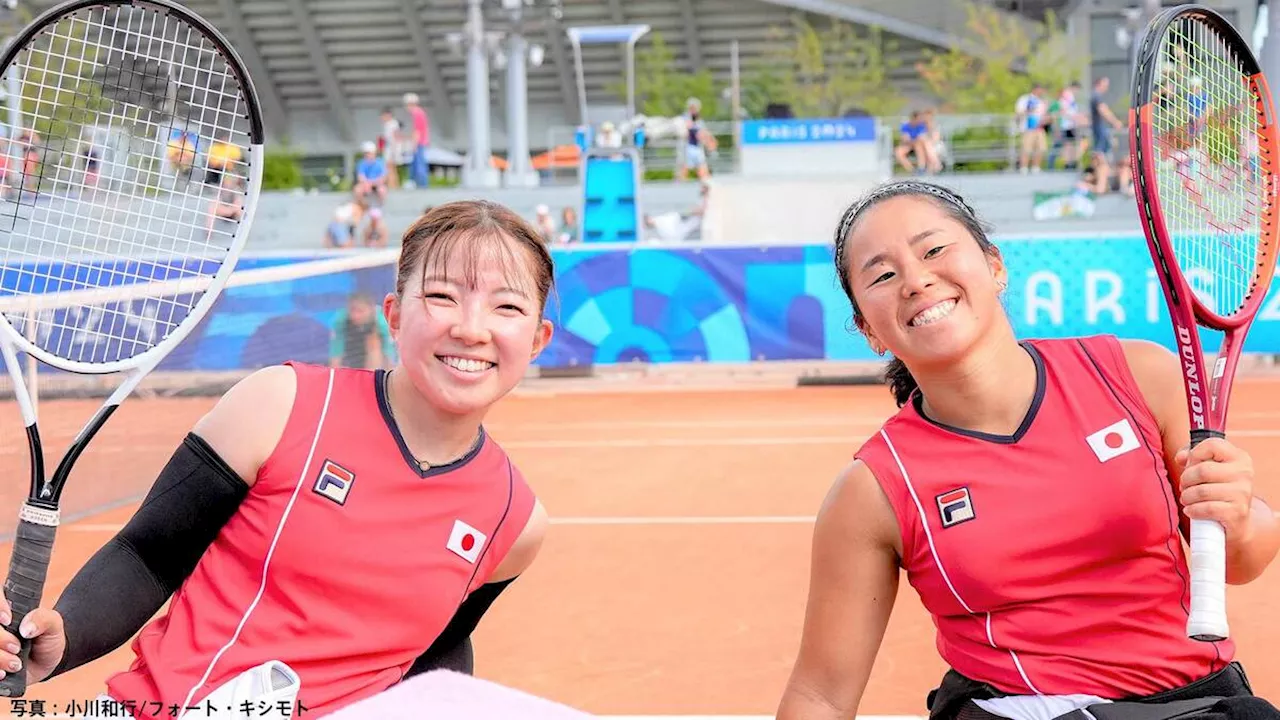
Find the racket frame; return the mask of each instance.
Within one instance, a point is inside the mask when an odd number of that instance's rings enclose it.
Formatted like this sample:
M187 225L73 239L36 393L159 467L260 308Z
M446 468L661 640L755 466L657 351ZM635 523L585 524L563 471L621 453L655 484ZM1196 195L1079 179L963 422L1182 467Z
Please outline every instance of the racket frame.
M1278 142L1272 98L1260 64L1236 29L1218 13L1202 5L1182 5L1164 10L1149 23L1136 59L1129 114L1131 167L1138 213L1169 311L1186 394L1192 448L1210 437L1225 437L1227 411L1234 378L1248 333L1267 294L1274 275L1278 243L1276 217ZM1241 307L1228 315L1219 314L1195 293L1177 261L1160 203L1153 130L1151 126L1154 75L1165 34L1171 24L1190 15L1210 26L1244 63L1256 101L1259 124L1259 156L1269 180L1261 213L1262 234L1251 287ZM1192 575L1187 637L1206 642L1222 641L1230 635L1225 612L1225 543L1223 526L1210 520L1191 520L1190 536ZM1224 333L1212 371L1207 367L1199 330L1200 326Z
M20 639L19 657L24 667L0 679L0 696L21 697L26 691L26 668L31 642L18 636L17 629L24 616L40 603L59 515L59 497L77 459L122 401L134 391L143 378L198 326L216 301L240 258L256 213L262 181L265 128L257 92L239 54L218 29L202 17L171 0L68 0L39 14L0 51L0 72L6 72L33 38L64 17L87 8L133 6L175 16L199 31L222 55L229 71L240 85L248 128L249 147L246 157L248 172L242 217L219 269L210 279L199 278L203 294L180 324L155 346L129 358L99 364L70 360L44 350L15 329L4 314L0 313L0 352L11 377L28 436L32 474L30 494L20 510L18 527L4 589L12 610L12 618L6 629ZM36 415L17 354L19 350L54 368L85 375L101 375L129 371L124 379L77 435L47 483L44 476L43 446L39 436ZM40 296L30 296L36 305Z
M129 6L148 9L174 15L200 30L225 58L228 69L243 89L250 142L246 160L249 172L243 214L238 224L244 230L237 232L220 268L207 283L204 294L177 328L154 347L129 358L103 363L82 362L59 357L37 346L11 325L6 315L0 313L0 330L22 350L46 365L74 373L92 375L116 373L137 368L152 369L180 343L209 311L236 265L247 240L247 229L251 228L257 208L263 172L265 130L261 106L256 90L241 58L222 33L204 18L170 0L70 0L41 13L8 44L0 55L0 73L5 72L33 38L58 19L87 8Z

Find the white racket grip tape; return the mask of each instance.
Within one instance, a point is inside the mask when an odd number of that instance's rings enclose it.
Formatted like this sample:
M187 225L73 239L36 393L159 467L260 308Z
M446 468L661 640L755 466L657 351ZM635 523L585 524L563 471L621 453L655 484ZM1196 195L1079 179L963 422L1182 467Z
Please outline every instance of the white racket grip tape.
M1187 628L1188 638L1208 642L1220 641L1230 637L1226 612L1226 549L1225 530L1220 523L1209 520L1192 519L1190 534L1191 605Z
M40 605L59 520L57 512L24 504L21 510L8 575L4 585L5 597L10 606L11 620L6 629L20 641L19 659L23 666L20 670L7 673L0 681L0 697L19 697L24 695L27 687L26 668L32 642L21 637L18 629L24 617Z

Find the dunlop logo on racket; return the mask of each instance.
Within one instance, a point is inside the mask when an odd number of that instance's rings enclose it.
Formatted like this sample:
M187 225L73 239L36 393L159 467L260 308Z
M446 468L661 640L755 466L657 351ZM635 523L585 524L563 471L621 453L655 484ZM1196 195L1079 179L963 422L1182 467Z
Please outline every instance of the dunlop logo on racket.
M1178 324L1176 330L1179 352L1183 368L1184 378L1188 388L1188 399L1192 426L1197 429L1206 427L1200 371L1200 365L1197 360L1198 344L1191 330L1187 327ZM1225 368L1225 359L1220 359L1220 365Z

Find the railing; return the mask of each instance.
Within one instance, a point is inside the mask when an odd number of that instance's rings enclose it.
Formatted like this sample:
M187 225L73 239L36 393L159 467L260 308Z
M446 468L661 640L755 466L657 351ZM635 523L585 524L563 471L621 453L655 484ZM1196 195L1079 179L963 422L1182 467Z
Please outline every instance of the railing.
M1018 135L1015 116L1011 114L953 114L934 117L944 145L943 159L946 170L953 172L1008 171L1016 168L1018 148ZM667 137L649 140L642 154L647 178L658 180L670 177L678 166L684 147L683 138ZM712 174L732 172L737 168L737 150L733 123L728 121L707 122L707 129L717 138L719 149L707 155ZM879 145L884 158L891 159L900 127L909 118L904 115L878 117ZM569 126L555 126L547 129L549 147L574 143L576 128ZM568 182L576 182L576 173L567 173L558 179Z
M1018 149L1018 136L1015 116L1006 114L968 114L964 115L941 115L934 117L943 142L942 160L946 170L952 172L998 171L1016 169ZM894 143L899 128L906 118L883 118L888 128L894 133Z
M944 146L943 159L945 169L950 172L990 172L1011 171L1016 168L1019 135L1014 114L947 114L934 117ZM641 152L646 180L660 181L672 178L683 157L685 144L683 138L668 136L649 139ZM350 157L333 156L303 158L304 172L309 186L321 189L337 189L344 179L349 182L357 152L353 151ZM708 153L708 162L712 175L732 173L738 168L738 151L734 123L727 121L710 121L705 126L717 138L718 150ZM901 126L908 118L904 115L877 117L880 152L892 164L892 153ZM535 152L576 144L576 126L558 125L548 127L543 136L545 147ZM558 185L578 183L578 167L560 167L541 171L543 184Z

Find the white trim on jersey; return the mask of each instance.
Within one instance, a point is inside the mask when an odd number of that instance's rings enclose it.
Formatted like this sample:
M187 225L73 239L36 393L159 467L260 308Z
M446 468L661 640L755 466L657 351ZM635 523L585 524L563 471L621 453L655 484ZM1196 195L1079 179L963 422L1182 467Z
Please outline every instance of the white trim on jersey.
M334 369L330 368L328 372L328 383L322 408L306 461L298 478L292 495L283 512L263 562L263 569L259 587L255 596L244 613L232 636L214 655L200 680L192 687L183 703L183 707L190 707L197 691L207 683L217 662L237 641L244 627L263 596L268 579L268 572L277 544L304 482L310 475L310 469L329 407L331 399L335 374Z
M921 523L935 564L955 599L965 610L976 618L979 614L968 605L958 592L947 573L938 553L929 524L928 518L922 505L907 471L886 431L882 428L879 433L888 447L902 476L919 514ZM1042 695L1026 674L1016 653L1011 649L1007 649L1018 673L1029 689L1036 695ZM992 648L1000 649L994 640L991 630L991 612L985 612L985 625L988 641Z

